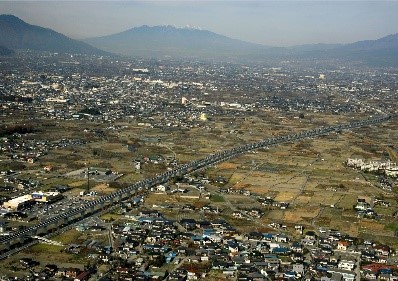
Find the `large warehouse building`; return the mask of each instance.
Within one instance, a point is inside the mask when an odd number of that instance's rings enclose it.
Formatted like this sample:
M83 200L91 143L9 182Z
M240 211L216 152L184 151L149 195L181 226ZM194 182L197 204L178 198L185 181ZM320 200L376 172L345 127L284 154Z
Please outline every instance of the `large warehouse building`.
M15 198L3 203L3 207L8 210L13 211L17 211L21 210L26 209L35 204L35 201L33 200L31 195L26 195Z
M52 203L62 199L63 197L63 195L61 193L57 192L44 192L46 193L40 192L35 192L33 193L32 194L32 199L36 201L36 202L47 203Z
M44 203L52 203L62 199L63 195L58 192L34 192L30 195L25 195L15 198L3 203L3 207L8 210L11 211L18 211L23 210L28 208L37 202Z

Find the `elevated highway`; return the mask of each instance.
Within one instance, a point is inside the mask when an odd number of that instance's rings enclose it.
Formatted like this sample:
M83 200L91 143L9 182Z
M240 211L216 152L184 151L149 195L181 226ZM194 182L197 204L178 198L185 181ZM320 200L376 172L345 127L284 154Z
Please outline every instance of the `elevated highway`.
M177 167L171 171L167 171L156 176L137 182L126 188L117 191L111 194L102 196L79 207L73 209L73 206L64 212L25 229L0 238L0 259L4 259L19 248L25 248L26 244L31 242L31 237L38 236L45 236L54 232L59 232L62 228L79 221L89 216L97 213L132 196L138 192L143 190L147 190L151 187L167 182L173 178L208 168L226 160L239 156L250 151L266 147L297 141L308 138L313 138L344 130L348 130L371 125L376 125L389 120L392 116L386 115L380 117L338 125L323 127L311 130L281 136L273 137L256 142L239 146L213 154L201 159L195 160Z

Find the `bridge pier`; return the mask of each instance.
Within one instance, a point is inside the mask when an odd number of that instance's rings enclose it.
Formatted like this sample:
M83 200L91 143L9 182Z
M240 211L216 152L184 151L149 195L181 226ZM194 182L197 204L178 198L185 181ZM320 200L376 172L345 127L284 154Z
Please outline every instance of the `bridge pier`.
M88 207L90 208L85 209L82 215L84 216L89 214L94 213L95 209L95 208L94 204L93 206Z
M48 226L44 226L37 228L34 234L36 236L38 236L43 235L48 233Z
M78 219L82 217L83 213L84 212L78 212L76 213L69 216L70 217L65 217L64 220L64 224L68 224L76 222Z
M10 250L11 245L11 241L7 241L5 242L0 244L0 253L2 253L6 251Z

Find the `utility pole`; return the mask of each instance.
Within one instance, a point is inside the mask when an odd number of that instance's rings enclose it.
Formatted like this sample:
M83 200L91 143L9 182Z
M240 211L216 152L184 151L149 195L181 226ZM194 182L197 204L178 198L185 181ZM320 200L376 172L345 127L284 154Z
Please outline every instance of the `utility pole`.
M90 169L91 168L87 167L87 191L89 191L90 177Z

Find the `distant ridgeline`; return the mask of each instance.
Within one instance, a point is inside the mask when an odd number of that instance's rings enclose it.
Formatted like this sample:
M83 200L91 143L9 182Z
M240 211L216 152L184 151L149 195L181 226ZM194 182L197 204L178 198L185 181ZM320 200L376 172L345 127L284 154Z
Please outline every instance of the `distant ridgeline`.
M0 46L3 46L5 54L10 54L10 49L15 50L29 50L44 51L64 53L75 53L93 55L109 55L109 53L103 51L95 48L83 42L76 40L74 40L62 34L50 29L34 25L29 24L18 18L12 15L0 15Z
M260 62L265 62L287 60L313 60L326 61L335 60L347 62L363 63L377 66L398 66L398 34L392 34L376 40L368 40L356 42L349 44L310 44L288 47L278 47L252 43L232 38L206 30L191 28L178 28L171 26L147 26L135 27L122 32L105 36L85 39L84 42L72 39L53 30L29 24L12 15L0 15L0 55L12 55L14 50L26 50L43 51L72 54L100 55L101 56L114 54L138 57L155 58L169 57L174 58L215 59L223 61ZM134 74L145 76L151 73L145 68L133 70Z

